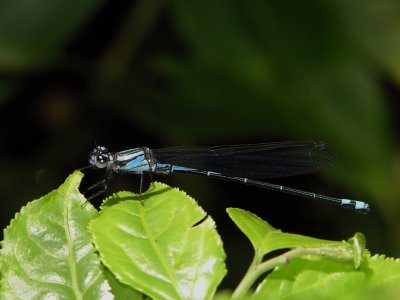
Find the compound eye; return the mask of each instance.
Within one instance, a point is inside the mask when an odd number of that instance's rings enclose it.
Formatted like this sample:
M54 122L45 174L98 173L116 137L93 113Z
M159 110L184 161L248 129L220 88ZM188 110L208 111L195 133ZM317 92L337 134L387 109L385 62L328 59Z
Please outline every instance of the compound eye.
M108 149L106 147L102 146L96 146L95 151L98 153L104 154L108 152Z
M99 154L99 155L96 156L96 161L95 163L97 168L104 168L106 167L108 163L108 159L107 156Z

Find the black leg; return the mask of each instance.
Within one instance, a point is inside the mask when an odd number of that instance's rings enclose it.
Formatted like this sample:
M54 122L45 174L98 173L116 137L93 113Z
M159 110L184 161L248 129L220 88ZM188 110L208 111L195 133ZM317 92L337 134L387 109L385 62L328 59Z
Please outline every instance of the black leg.
M104 179L100 181L89 187L85 192L85 194L89 192L98 188L99 188L98 190L87 198L88 200L89 201L95 198L106 191L108 186L108 179Z
M144 203L142 199L143 181L144 183L144 173L142 173L144 172L140 173L140 178L139 193L139 199L141 203L142 206L144 206Z
M112 172L108 170L106 172L106 178L103 179L97 182L88 188L84 193L85 194L86 194L91 191L96 190L93 194L87 197L88 201L89 201L95 198L106 191L108 186L108 182L112 179Z
M143 190L144 177L144 173L142 172L140 175L140 180L139 191L139 195L141 195Z

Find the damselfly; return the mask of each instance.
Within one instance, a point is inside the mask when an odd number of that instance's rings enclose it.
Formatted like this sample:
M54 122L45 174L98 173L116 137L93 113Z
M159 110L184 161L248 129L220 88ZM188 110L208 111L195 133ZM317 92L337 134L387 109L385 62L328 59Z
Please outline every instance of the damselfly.
M145 147L134 148L118 152L109 152L105 146L96 146L88 157L91 168L102 169L106 170L106 178L88 189L92 190L100 187L95 196L105 191L108 183L114 173L131 174L139 174L143 177L143 173L170 174L176 172L201 175L224 180L283 192L329 203L354 210L363 214L368 213L369 205L365 202L347 199L330 197L253 179L262 179L283 177L316 172L325 166L332 164L336 157L334 149L326 143L309 141L303 142L288 142L234 145L211 147L179 147L159 149L152 149Z

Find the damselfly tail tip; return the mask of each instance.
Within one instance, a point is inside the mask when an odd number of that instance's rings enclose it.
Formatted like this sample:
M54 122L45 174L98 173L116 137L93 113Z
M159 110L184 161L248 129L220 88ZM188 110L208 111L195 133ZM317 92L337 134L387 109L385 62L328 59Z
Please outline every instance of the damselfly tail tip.
M341 201L340 205L343 207L348 208L354 210L359 213L364 214L365 214L369 213L370 209L369 204L365 202L361 201L352 200L348 199L341 199Z

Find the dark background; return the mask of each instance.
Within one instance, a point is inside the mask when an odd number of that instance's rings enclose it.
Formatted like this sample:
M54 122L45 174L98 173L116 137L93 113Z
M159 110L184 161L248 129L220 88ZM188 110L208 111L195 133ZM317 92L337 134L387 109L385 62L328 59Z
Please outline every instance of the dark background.
M88 154L95 144L105 144L112 150L143 146L154 148L183 145L213 145L264 142L286 140L322 140L334 146L338 153L338 163L321 174L281 179L273 182L328 195L362 200L370 203L372 210L366 217L344 209L270 191L188 175L178 175L154 178L185 190L215 219L227 252L228 272L223 286L233 287L246 269L252 254L251 246L226 215L225 208L231 206L251 210L281 230L332 240L347 239L357 231L365 233L370 251L397 257L400 249L399 229L400 225L400 161L398 147L399 130L400 38L400 5L395 1L266 1L225 0L125 1L5 0L0 5L0 181L1 227L5 228L18 210L29 201L40 197L60 185L73 170L87 165ZM114 178L110 191L138 188L138 179L132 175ZM85 186L96 180L96 175L89 171L85 177Z

